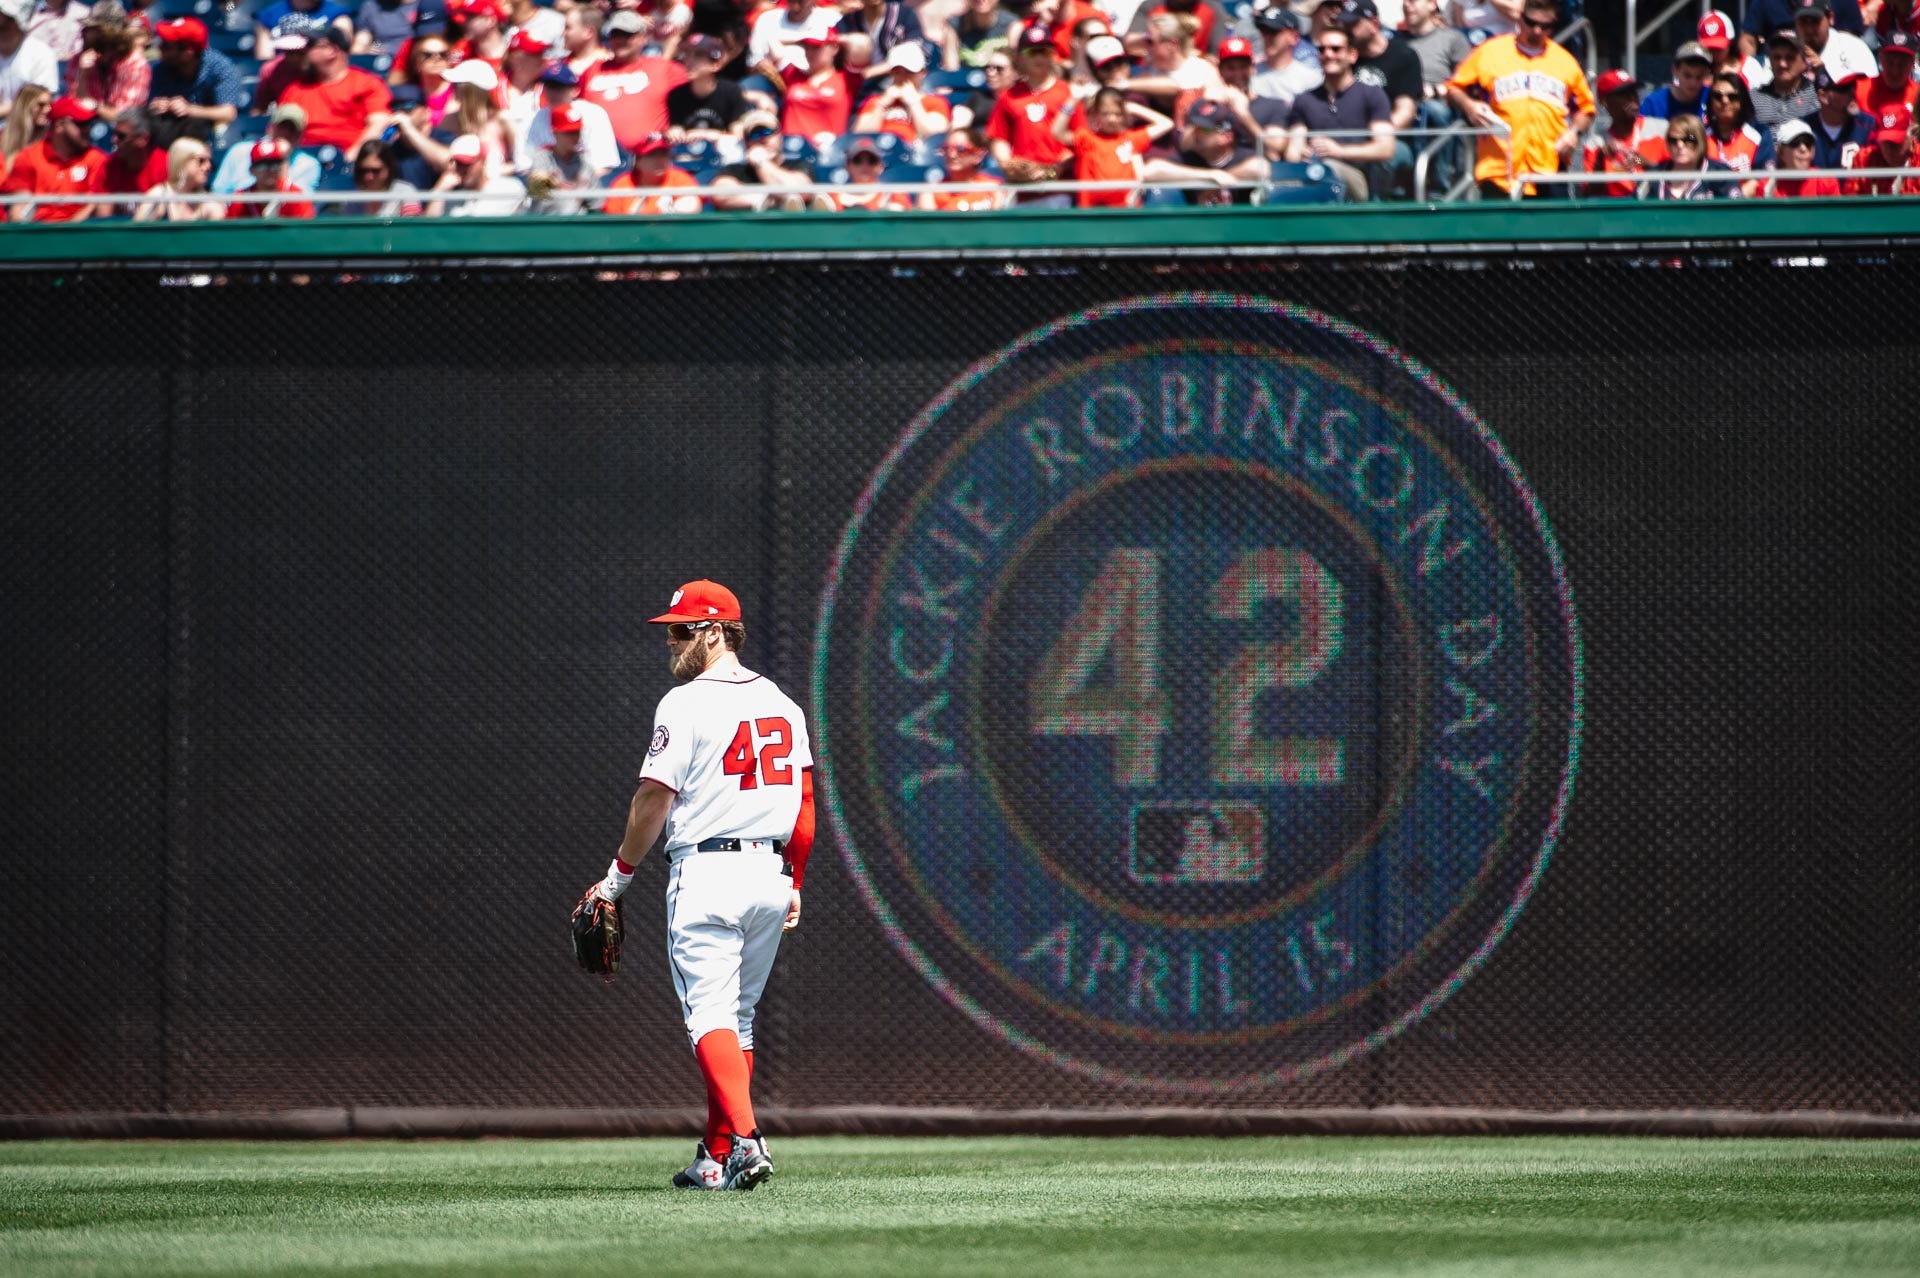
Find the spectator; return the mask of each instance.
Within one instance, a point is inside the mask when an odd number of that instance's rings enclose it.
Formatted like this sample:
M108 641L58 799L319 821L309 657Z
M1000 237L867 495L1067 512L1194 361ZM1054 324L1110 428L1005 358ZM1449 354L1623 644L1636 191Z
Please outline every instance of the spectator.
M1836 196L1842 194L1838 179L1830 177L1794 178L1781 175L1814 168L1814 140L1812 128L1803 120L1790 120L1781 125L1775 139L1779 163L1778 170L1763 183L1762 198L1786 198Z
M1190 27L1193 48L1203 55L1212 53L1219 32L1229 24L1217 0L1163 0L1160 4L1135 10L1131 28L1134 33L1145 32L1149 47L1152 41L1155 21L1160 18L1185 19Z
M167 182L169 175L169 154L154 145L151 125L145 110L130 106L113 122L112 135L114 146L101 170L99 190L104 195L136 195ZM106 201L95 212L102 217L131 216L135 206Z
M782 117L783 132L818 143L847 133L859 77L836 66L840 38L829 30L807 35L800 41L807 60L804 68L787 67L785 74L786 91Z
M396 64L400 71L396 82L417 86L432 113L432 121L435 126L453 104L453 87L446 82L446 74L451 66L451 43L442 35L423 35L415 38L408 49L404 61Z
M516 148L516 154L531 154L538 149L552 144L551 113L562 106L572 105L582 124L581 146L590 164L603 175L621 168L621 159L610 119L601 106L577 99L578 77L564 60L549 65L543 74L543 87L546 105L534 116L528 127L524 147Z
M59 68L52 52L43 44L25 33L21 20L32 11L33 0L0 0L0 118L5 118L10 112L14 100L28 84L38 85L52 95L59 93Z
M1712 61L1712 73L1717 74L1724 72L1741 76L1743 80L1750 71L1758 76L1765 71L1756 58L1749 69L1746 56L1736 47L1734 23L1726 12L1717 9L1706 12L1698 21L1695 39L1708 54Z
M721 79L719 72L729 56L725 45L715 37L697 33L684 38L677 51L688 81L669 91L666 101L670 125L669 134L675 141L731 139L734 125L750 108L738 82Z
M275 56L261 66L252 101L252 113L257 114L266 112L294 84L298 83L306 74L307 56L312 37L321 28L296 15L286 20L277 28L270 48Z
M1219 46L1218 65L1225 92L1220 95L1234 111L1243 143L1254 145L1271 160L1282 158L1286 139L1286 118L1290 111L1290 103L1284 104L1275 99L1252 96L1251 89L1253 74L1253 48L1244 37L1232 36L1222 41ZM1243 112L1246 120L1239 121Z
M452 44L450 60L454 66L470 61L483 61L498 74L503 72L507 46L505 31L507 11L501 0L469 0L460 11L463 19L462 36Z
M1065 71L1076 97L1087 98L1100 87L1086 50L1090 42L1116 39L1104 17L1094 16L1081 21L1072 31L1069 42L1070 50L1065 60Z
M609 57L608 50L601 44L599 10L591 5L578 4L566 14L563 36L566 64L579 76L583 76L595 65Z
M533 0L508 0L507 24L506 33L510 44L513 37L523 33L546 50L558 50L563 44L567 16L558 9L542 7Z
M151 196L191 196L208 194L212 168L211 154L206 144L197 138L185 137L176 140L165 153L165 180L144 192ZM166 202L141 204L135 207L132 219L137 222L161 221L180 222L223 220L227 213L225 204L217 200L179 200L169 198Z
M1913 157L1913 113L1910 107L1896 103L1885 107L1873 121L1873 130L1869 139L1872 145L1859 147L1848 167L1855 170L1909 168ZM1847 178L1842 189L1849 196L1885 195L1911 195L1920 187L1913 178L1902 176L1865 176Z
M446 79L454 91L454 108L443 117L441 126L457 135L470 135L479 139L483 149L484 165L490 177L515 168L514 132L498 104L499 81L491 66L482 59L476 58L457 64L448 71Z
M1133 190L1082 191L1075 194L1079 208L1138 206L1140 200L1138 184L1143 180L1148 150L1155 141L1171 132L1174 121L1141 104L1130 102L1119 89L1102 87L1087 104L1084 122L1070 127L1070 118L1065 112L1055 118L1055 133L1072 154L1076 181L1128 181L1136 184Z
M1054 45L1043 28L1036 25L1024 29L1018 41L1018 79L999 96L986 128L995 160L1008 182L1017 185L1054 180L1067 151L1052 130L1053 119L1072 105L1070 88L1057 74ZM1068 195L1031 196L1021 202L1053 207L1070 207Z
M1148 54L1143 73L1130 79L1133 92L1147 94L1151 101L1167 113L1174 113L1183 95L1217 88L1221 82L1214 64L1196 53L1194 42L1197 23L1191 15L1160 14L1148 20Z
M531 212L541 215L579 215L589 211L587 203L572 193L597 187L603 174L589 162L581 143L583 120L573 104L556 108L550 118L551 143L534 152L529 165L527 189L532 202Z
M1287 8L1275 6L1261 11L1254 17L1254 25L1262 40L1263 62L1252 78L1250 90L1255 99L1271 99L1288 110L1297 96L1319 87L1324 80L1317 59L1311 64L1297 57L1296 52L1303 35L1301 20Z
M267 137L285 140L289 149L288 174L291 181L309 191L316 189L322 177L318 159L300 147L305 139L306 117L304 110L295 104L282 104L273 108L270 114ZM245 145L235 145L226 150L212 182L212 191L221 194L230 194L243 188L251 178L251 149Z
M860 0L849 10L845 11L836 28L843 39L855 35L866 35L871 42L870 64L876 75L894 49L906 43L920 44L924 67L925 37L917 12L902 0Z
M1395 141L1390 105L1382 89L1356 80L1352 68L1352 49L1348 34L1333 27L1320 36L1317 50L1324 77L1321 86L1296 96L1286 121L1290 135L1285 158L1295 164L1317 159L1327 164L1345 184L1347 201L1366 201L1371 193L1368 178L1360 166L1384 163L1393 157ZM1364 142L1331 138L1324 134L1365 129L1371 136Z
M940 40L943 66L950 71L966 67L984 67L994 54L1008 51L1016 21L1012 13L1001 7L996 0L965 0L965 7L944 29Z
M1483 195L1505 197L1515 174L1556 172L1568 166L1594 116L1594 102L1586 77L1577 60L1551 37L1558 17L1554 0L1525 0L1518 34L1490 39L1474 50L1450 82L1450 99L1463 117L1495 134L1480 139L1475 174ZM1542 193L1528 183L1521 193L1532 196ZM1566 191L1548 190L1549 196L1565 196Z
M1396 140L1392 160L1373 171L1371 185L1377 196L1410 183L1414 158L1410 145L1397 135L1414 126L1424 93L1420 57L1402 41L1390 40L1381 25L1375 0L1342 0L1333 19L1347 34L1355 55L1355 78L1381 88L1388 97Z
M961 129L977 126L983 127L990 118L998 98L1014 82L1016 52L1003 48L990 55L982 67L986 82L984 90L971 90L962 101L953 104L952 127Z
M1897 104L1913 108L1920 85L1913 78L1916 49L1920 44L1912 33L1902 28L1897 28L1885 35L1877 52L1879 75L1855 83L1857 111L1871 117L1878 117L1886 107Z
M1868 144L1873 127L1872 117L1860 117L1854 111L1855 95L1850 85L1836 83L1825 67L1814 71L1813 78L1818 108L1804 119L1812 131L1815 148L1814 169L1851 168L1857 152Z
M1057 59L1065 63L1074 56L1073 42L1076 34L1089 19L1107 27L1107 14L1086 0L1034 0L1026 9L1022 35L1027 27L1043 27L1053 44Z
M1201 98L1189 107L1176 161L1154 159L1144 166L1143 175L1147 182L1210 180L1222 188L1218 191L1190 190L1183 192L1187 204L1250 204L1253 188L1237 184L1264 182L1269 172L1268 163L1259 152L1241 143L1235 133L1233 113L1221 102Z
M373 139L362 144L353 156L353 179L355 191L370 197L363 202L345 202L334 207L338 215L386 218L420 215L423 211L419 188L400 177L400 161L395 148L384 139Z
M1696 40L1682 45L1676 52L1672 62L1672 83L1654 90L1643 99L1636 128L1636 145L1654 164L1666 158L1664 143L1669 119L1682 114L1692 114L1704 121L1706 108L1706 88L1712 76L1712 59Z
M1667 157L1654 166L1657 171L1676 175L1673 179L1645 184L1642 189L1642 198L1659 201L1698 200L1740 197L1741 184L1727 164L1707 158L1705 128L1700 119L1690 114L1682 114L1669 119L1666 140Z
M1466 34L1476 46L1490 38L1516 34L1519 29L1523 0L1451 0L1448 10L1448 20L1450 25Z
M1627 72L1615 69L1602 73L1595 86L1596 95L1606 112L1606 127L1597 134L1590 134L1583 151L1583 169L1591 173L1640 173L1650 163L1635 143L1635 126L1638 115L1639 87ZM1612 182L1604 184L1592 184L1582 189L1590 197L1613 198L1637 198L1639 184L1628 182Z
M362 0L353 21L355 30L351 50L355 54L375 54L396 55L415 34L415 23L420 9L417 0Z
M1762 36L1781 29L1793 27L1796 8L1795 0L1747 0L1740 28L1739 45L1743 54L1752 56L1760 52ZM1863 36L1865 27L1859 0L1835 0L1831 12L1836 25L1844 32Z
M83 50L74 61L73 96L97 102L101 117L111 122L122 111L145 104L149 94L151 65L145 56L143 33L128 23L126 9L116 0L101 0L92 7L83 34Z
M1470 54L1473 46L1462 32L1445 24L1442 19L1439 0L1406 0L1403 42L1414 54L1420 65L1424 100L1445 108L1446 86L1460 63ZM1447 109L1448 123L1454 113Z
M90 6L80 0L40 0L23 23L25 33L48 48L59 64L67 64L78 56L82 48L82 32L90 12Z
M501 115L510 134L510 153L518 156L523 167L526 157L518 151L518 145L524 138L533 116L544 104L544 88L542 80L548 49L532 36L520 31L509 38L505 64L505 74L494 96L502 108Z
M951 110L945 98L924 92L926 58L923 48L918 43L903 43L895 46L884 64L889 78L887 86L870 96L860 111L856 128L862 132L890 132L910 144L947 132L951 126Z
M673 165L669 140L663 132L638 139L629 170L609 183L611 189L636 192L648 191L657 193L638 198L628 197L607 200L603 206L605 213L617 215L680 215L698 213L703 203L697 194L667 194L677 189L697 187L698 183L691 175Z
M477 193L481 198L462 200L431 199L424 208L427 216L480 217L502 217L519 213L525 208L527 191L521 180L507 173L489 174L485 144L480 137L471 133L459 135L446 149L448 165L432 188L432 195L441 196L450 191Z
M350 46L353 34L351 11L336 0L274 0L254 13L256 50L272 49L276 35L293 30L305 30L310 37L318 33L308 28L333 27L345 35Z
M1802 118L1818 109L1818 103L1805 54L1805 46L1795 30L1789 28L1774 32L1765 49L1772 76L1753 94L1756 123L1773 131L1787 121Z
M582 75L579 98L602 107L610 118L618 145L631 152L642 138L665 133L670 123L666 106L667 94L685 80L685 73L676 61L643 53L647 21L632 10L617 10L608 21L604 32L610 54Z
M0 189L0 194L79 195L96 193L106 156L90 144L88 130L98 114L92 104L62 96L51 103L47 131L42 139L24 148L16 157ZM83 202L39 205L23 204L12 207L9 214L14 222L77 222L87 220L94 212L94 204Z
M990 183L998 184L998 180L982 172L980 167L988 154L988 138L983 127L958 127L949 132L942 148L945 171L941 179L942 184L957 186ZM1005 191L978 191L928 192L918 197L918 206L925 211L975 212L996 210L1006 205Z
M0 180L4 180L16 156L29 146L40 141L46 135L54 93L38 85L27 85L19 93L0 133Z
M227 208L228 219L311 219L316 215L312 202L291 198L308 193L307 189L289 179L288 170L292 149L283 138L269 136L256 142L249 150L251 180L234 194L272 194L281 198L257 202L236 200Z
M307 143L317 146L331 145L346 153L355 152L361 142L380 135L388 123L390 98L389 89L377 76L350 65L347 50L351 38L336 26L326 26L311 36L302 78L287 88L278 101L300 106L307 115Z
M420 192L430 188L444 170L447 162L445 147L453 138L453 133L435 130L430 111L415 85L393 85L390 106L390 122L380 139L390 147L397 165L396 178ZM293 175L299 180L298 168Z
M198 19L184 18L160 23L155 32L160 44L158 58L152 69L147 110L153 124L155 143L171 152L171 142L184 135L208 142L214 129L232 122L247 103L246 90L237 66L223 54L208 47L209 31Z
M1071 84L1070 88L1076 98L1083 99L1090 97L1101 88L1116 88L1124 94L1132 92L1132 64L1123 42L1111 34L1097 35L1087 42L1082 54L1091 74L1091 81L1088 85ZM1084 123L1084 102L1075 110L1075 124Z
M1708 159L1720 161L1736 172L1752 174L1770 167L1774 160L1774 149L1770 134L1754 125L1754 106L1744 82L1738 74L1722 71L1716 75L1709 89L1709 110L1706 135L1706 155ZM1742 194L1751 197L1758 193L1758 178L1751 178L1743 183Z
M755 109L739 120L744 146L744 159L715 170L709 184L717 190L711 199L716 210L759 212L775 207L798 210L812 206L815 196L776 194L779 188L812 184L813 174L781 165L779 122L774 113Z
M882 212L908 211L912 206L910 199L899 192L876 191L836 191L823 195L823 210L840 212L851 211ZM884 161L877 144L869 137L856 137L850 141L845 157L848 171L848 182L857 186L878 185L886 181Z
M1876 73L1877 65L1871 52L1859 36L1834 27L1831 20L1830 0L1793 0L1793 25L1807 47L1810 63L1826 68L1836 81L1843 84L1859 78L1870 78Z
M807 60L803 42L809 37L819 37L831 33L840 17L837 10L810 0L787 0L786 6L764 9L753 23L747 56L752 71L779 85L790 66L804 66Z

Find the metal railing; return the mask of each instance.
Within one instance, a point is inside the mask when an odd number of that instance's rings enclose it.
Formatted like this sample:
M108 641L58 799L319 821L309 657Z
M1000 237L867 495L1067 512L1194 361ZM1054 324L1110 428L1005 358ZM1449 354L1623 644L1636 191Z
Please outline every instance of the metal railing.
M1626 0L1625 13L1625 31L1624 70L1638 82L1637 62L1639 45L1656 34L1677 14L1690 6L1697 7L1699 14L1703 17L1714 8L1714 0L1674 0L1651 19L1643 32L1638 19L1638 0Z
M1645 186L1657 183L1706 183L1731 186L1753 181L1765 182L1782 179L1792 181L1821 177L1840 179L1909 179L1914 181L1913 195L1920 195L1920 167L1849 169L1844 168L1736 170L1643 171L1637 172L1521 173L1511 182L1508 194L1510 201L1519 202L1524 198L1524 188L1529 185L1599 186L1627 184Z

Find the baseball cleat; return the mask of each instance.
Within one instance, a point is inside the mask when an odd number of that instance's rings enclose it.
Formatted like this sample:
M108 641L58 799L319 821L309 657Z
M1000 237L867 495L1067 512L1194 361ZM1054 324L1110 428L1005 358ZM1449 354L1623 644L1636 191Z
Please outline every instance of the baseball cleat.
M705 1144L702 1140L697 1145L694 1160L686 1169L676 1173L673 1178L673 1186L684 1189L718 1190L724 1187L725 1169L722 1164L711 1156Z
M725 1164L723 1178L720 1189L751 1191L771 1175L773 1168L764 1140L757 1129L750 1137L734 1136L732 1149Z

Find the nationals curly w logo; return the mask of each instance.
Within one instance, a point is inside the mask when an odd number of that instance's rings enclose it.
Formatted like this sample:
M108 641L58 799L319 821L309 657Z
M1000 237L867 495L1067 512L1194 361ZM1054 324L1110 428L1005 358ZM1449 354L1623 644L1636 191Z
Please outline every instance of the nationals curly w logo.
M856 882L893 944L933 987L993 1034L1053 1064L1105 1079L1195 1092L1305 1077L1367 1052L1427 1013L1486 961L1540 879L1572 789L1581 708L1576 622L1557 550L1530 488L1494 436L1448 388L1375 338L1325 316L1249 297L1174 294L1133 300L1059 321L981 362L924 410L874 476L846 534L822 603L814 680L829 804Z

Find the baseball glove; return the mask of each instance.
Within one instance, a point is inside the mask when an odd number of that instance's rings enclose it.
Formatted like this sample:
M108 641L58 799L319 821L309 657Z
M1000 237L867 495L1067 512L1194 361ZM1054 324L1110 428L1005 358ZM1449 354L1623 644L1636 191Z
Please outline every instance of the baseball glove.
M599 895L597 889L590 889L572 911L570 928L572 948L576 960L585 971L601 975L610 983L618 969L624 934L623 910L620 901L609 902Z

